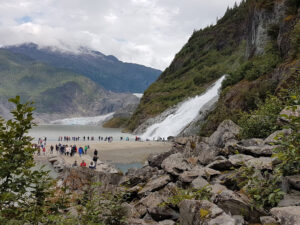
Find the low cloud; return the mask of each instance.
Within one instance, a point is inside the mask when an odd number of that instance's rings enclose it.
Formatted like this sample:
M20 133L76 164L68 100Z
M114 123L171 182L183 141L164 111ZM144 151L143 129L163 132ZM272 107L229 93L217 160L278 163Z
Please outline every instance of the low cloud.
M187 41L193 31L214 23L217 17L221 18L227 7L234 4L235 0L190 0L186 1L178 0L105 0L91 0L87 1L79 0L12 0L8 1L0 0L0 45L12 45L27 42L34 42L42 46L53 46L74 51L81 46L89 47L108 55L114 55L123 61L139 63L156 68L163 69L169 65L175 55Z

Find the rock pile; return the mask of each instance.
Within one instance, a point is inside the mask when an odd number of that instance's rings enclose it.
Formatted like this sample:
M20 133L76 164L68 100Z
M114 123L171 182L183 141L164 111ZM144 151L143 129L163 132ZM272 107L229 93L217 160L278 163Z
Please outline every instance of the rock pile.
M286 193L284 199L280 201L278 207L266 211L260 208L255 208L247 195L239 188L236 178L238 169L243 165L253 169L256 174L262 174L266 171L272 171L279 162L277 158L271 157L277 144L276 136L280 133L289 134L290 130L277 131L265 139L248 139L239 141L237 137L241 128L229 120L225 120L209 138L194 137L176 138L171 151L160 154L149 156L147 165L140 169L130 169L125 176L115 173L91 171L85 168L77 169L67 169L63 179L68 185L73 185L75 189L80 189L80 185L87 185L86 178L90 177L91 181L101 181L109 189L126 190L130 199L122 205L127 209L129 219L128 224L135 225L217 225L272 224L292 225L300 224L300 174L282 178L282 187ZM176 205L170 204L170 197L176 195L179 190L198 189L210 188L210 197L204 201L186 197Z
M126 186L132 197L131 202L124 205L128 210L130 220L129 224L141 225L146 224L174 224L178 223L182 225L223 224L229 225L258 223L263 224L300 224L300 175L285 177L286 194L283 200L279 203L279 207L271 209L270 214L261 209L253 208L251 201L246 194L236 188L234 178L236 169L243 165L254 168L257 173L263 173L263 171L272 171L279 160L271 157L276 147L274 138L280 133L289 134L290 130L277 131L265 139L251 139L238 141L237 137L241 128L231 121L226 119L209 138L192 137L175 139L172 149L168 152L156 155L151 155L148 159L148 165L140 169L131 169L121 184ZM209 186L211 190L211 196L209 200L198 200L188 199L184 200L176 207L165 204L178 188L185 189L191 188L198 189Z

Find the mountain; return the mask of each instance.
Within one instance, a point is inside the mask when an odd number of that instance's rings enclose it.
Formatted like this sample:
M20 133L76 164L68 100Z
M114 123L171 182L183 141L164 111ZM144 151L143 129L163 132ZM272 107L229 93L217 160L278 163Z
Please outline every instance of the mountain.
M60 115L57 118L72 116L91 116L103 114L115 111L129 104L136 104L140 99L131 94L114 93L106 90L102 87L86 77L72 72L68 70L56 68L46 64L39 62L21 54L17 54L5 49L0 49L0 113L5 116L9 110L10 106L7 102L7 99L20 94L22 101L34 101L37 114L53 114Z
M157 79L161 72L162 71L140 65L131 63L125 63L119 60L115 57L111 55L107 56L99 52L90 50L82 47L77 53L62 51L58 49L49 47L41 47L32 43L13 46L6 46L5 49L13 53L17 53L29 57L35 61L45 63L54 67L68 70L75 73L84 75L105 88L106 89L115 92L143 93L146 88Z
M221 121L225 119L239 120L239 112L248 112L257 108L259 102L263 102L269 94L279 95L279 90L283 89L284 85L288 82L290 87L299 85L297 78L299 74L300 33L299 10L300 1L296 0L285 0L281 1L271 0L244 0L240 4L228 9L223 17L216 24L194 32L188 41L176 55L172 63L161 75L145 92L138 107L128 123L128 129L132 131L150 118L157 116L167 109L189 97L201 94L217 79L226 73L230 76L223 82L221 96L214 110L208 115L203 126L199 132L203 135L207 135L213 132Z

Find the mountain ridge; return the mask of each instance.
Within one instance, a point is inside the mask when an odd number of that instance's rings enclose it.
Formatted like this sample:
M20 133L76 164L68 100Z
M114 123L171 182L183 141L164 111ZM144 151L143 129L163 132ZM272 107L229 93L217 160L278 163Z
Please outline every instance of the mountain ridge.
M114 56L110 55L107 56L100 52L83 47L82 47L76 52L66 51L53 47L40 47L33 43L27 43L25 44L6 46L2 47L2 48L14 53L16 53L27 56L36 61L45 63L61 69L66 69L78 74L84 75L105 88L114 92L119 92L142 93L151 83L155 81L162 71L138 64L122 62Z
M59 69L36 61L23 55L13 53L4 49L0 49L0 102L2 115L6 115L10 108L6 100L17 95L21 96L22 101L34 101L37 114L47 114L58 115L53 119L74 116L94 116L109 113L117 110L129 104L137 104L139 100L137 97L131 94L119 93L114 93L105 89L88 78L64 69Z

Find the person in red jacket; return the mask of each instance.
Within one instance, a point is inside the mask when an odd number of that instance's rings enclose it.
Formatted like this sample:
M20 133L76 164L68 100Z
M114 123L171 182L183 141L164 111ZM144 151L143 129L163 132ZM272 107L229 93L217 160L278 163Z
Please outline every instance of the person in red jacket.
M83 159L80 165L82 167L86 167L86 164Z

